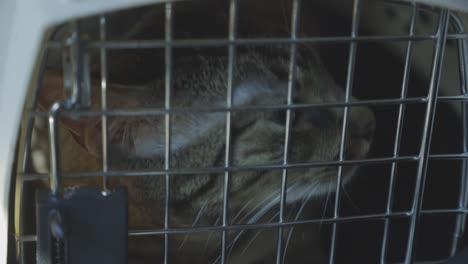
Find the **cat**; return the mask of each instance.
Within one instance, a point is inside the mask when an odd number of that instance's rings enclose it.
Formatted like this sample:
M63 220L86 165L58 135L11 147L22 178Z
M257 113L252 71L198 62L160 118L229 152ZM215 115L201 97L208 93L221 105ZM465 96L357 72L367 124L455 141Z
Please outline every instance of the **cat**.
M181 170L201 169L199 173L183 173L171 175L170 194L170 227L212 226L219 225L222 214L226 139L226 113L222 111L206 111L207 108L221 109L226 107L228 61L227 49L211 49L174 50L171 108L178 110L171 114L171 145L170 168ZM237 46L232 89L232 106L242 111L232 111L230 147L230 166L245 168L284 164L286 109L271 109L271 107L287 105L290 53L290 45L266 45L257 47ZM108 117L109 164L110 170L163 170L165 162L165 115ZM141 55L116 51L109 61L108 103L110 109L164 108L165 93L163 53L151 52L143 60ZM339 156L344 112L342 107L311 107L291 109L291 119L288 164L296 164L338 160ZM280 200L282 169L237 169L230 173L229 206L229 224L250 224L279 221L277 213ZM345 99L344 91L327 71L313 45L297 44L293 104L343 103ZM165 179L159 176L112 177L111 185L125 185L129 191L129 229L157 229L162 227L164 219ZM313 166L288 169L286 206L302 205L315 198L327 195L336 190L338 166ZM276 228L263 232L229 232L229 263L272 263L276 256ZM211 235L171 236L169 259L176 259L175 263L214 263L219 261L220 247L219 231L214 239ZM348 160L364 159L370 150L375 128L375 117L368 107L355 106L349 108L347 137L343 153ZM228 24L207 22L198 16L190 16L191 12L198 14L211 4L214 9L228 6L228 1L192 1L173 4L176 11L175 36L199 37L193 32L203 27L205 36L217 35ZM89 160L98 165L102 151L100 118L73 119L64 117L62 123L76 144L67 148L81 148ZM243 19L243 14L261 12L263 1L239 2L239 32L246 36L265 31L287 35L285 25L271 20L276 14L289 13L286 2L278 1L278 8L264 11L264 15ZM320 242L315 228L298 226L294 232L308 232L312 234L301 246L309 248L309 254L296 256L294 245L300 248L301 239L287 239L289 263L321 263L326 261L320 250ZM150 263L161 259L162 237L152 236L145 239L131 238L129 245L130 263ZM42 84L39 102L41 109L48 109L53 101L61 100L63 79L52 67L48 69ZM92 85L93 109L99 109L100 81L93 77ZM345 185L357 170L357 165L343 166L342 181ZM302 215L320 219L322 212L304 212L301 206L290 220L297 220ZM141 10L142 14L163 14L163 5ZM139 24L136 32L144 32L160 22L150 21L147 26ZM66 185L78 184L79 180L67 178ZM215 21L225 21L227 17L217 13ZM216 172L203 172L207 168L222 168ZM68 150L63 156L73 157L73 150ZM259 245L249 245L255 239ZM142 35L133 32L135 38ZM246 111L250 108L265 108Z

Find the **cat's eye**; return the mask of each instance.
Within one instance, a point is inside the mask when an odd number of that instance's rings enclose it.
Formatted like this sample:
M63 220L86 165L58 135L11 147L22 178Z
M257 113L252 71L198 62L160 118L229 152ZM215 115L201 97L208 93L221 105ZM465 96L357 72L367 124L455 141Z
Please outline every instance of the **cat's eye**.
M280 111L276 111L274 112L272 117L272 121L281 125L286 125L287 118L288 112L284 110ZM296 119L296 112L295 110L291 110L290 113L290 123L293 125Z
M314 108L310 109L307 109L303 111L300 112L300 119L304 122L308 123L308 124L321 129L326 129L334 126L337 122L337 118L333 112L332 110L325 108Z
M301 119L301 122L305 122L318 128L325 129L331 127L337 123L337 118L332 110L324 108L311 108L313 109L297 110L290 110L290 120L291 124L295 124L297 119ZM284 111L277 111L273 113L272 120L277 123L281 125L285 125L287 117L287 111L283 110Z

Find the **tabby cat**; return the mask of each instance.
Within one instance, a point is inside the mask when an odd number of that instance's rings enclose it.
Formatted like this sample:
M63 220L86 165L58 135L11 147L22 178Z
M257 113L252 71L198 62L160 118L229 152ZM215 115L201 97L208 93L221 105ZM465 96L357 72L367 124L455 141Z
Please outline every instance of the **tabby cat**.
M212 172L203 168L223 168L225 164L226 140L226 112L205 110L226 108L228 60L227 48L174 48L171 108L176 109L171 115L171 146L170 167L182 173L170 175L170 227L191 227L220 225L222 216L224 176L222 169ZM286 110L271 107L287 104L290 58L290 44L256 46L237 46L232 89L232 104L235 109L245 109L232 112L230 143L230 166L242 168L264 166L265 169L236 169L230 175L229 202L229 224L252 224L278 221L278 214L283 170L271 168L284 163L286 121ZM164 50L109 51L109 73L108 94L109 108L163 108L165 99L164 64ZM163 170L165 160L165 126L164 115L147 115L143 116L108 117L109 164L110 170ZM338 160L344 112L342 107L310 107L291 109L288 163L295 164ZM319 197L328 197L336 188L338 166L297 167L288 170L286 217L290 221L322 217L322 212L313 206L305 207L308 202ZM298 105L345 102L344 89L338 85L324 67L314 45L298 44L294 79L293 103ZM129 229L159 229L164 224L165 178L160 176L112 177L112 185L125 185L129 191ZM173 6L175 14L174 38L226 37L229 0L177 2ZM238 37L289 37L290 1L249 0L239 2ZM230 263L273 263L276 257L276 229L228 232L228 250ZM220 249L220 232L170 236L169 258L171 263L219 263ZM326 260L322 253L317 226L300 225L292 229L286 229L283 243L287 263L320 263ZM364 159L368 153L372 142L375 125L374 115L368 107L355 107L349 108L347 138L343 147L346 159ZM102 151L100 118L73 119L63 118L63 123L76 144L67 149L84 149L88 159L98 165ZM139 9L126 17L126 23L135 26L114 38L123 39L154 38L163 37L163 32L155 30L163 27L164 5ZM153 263L161 260L163 236L130 238L129 249L130 263ZM46 110L55 101L60 99L63 80L52 65L44 78L39 105ZM97 70L93 83L93 108L99 109L100 82ZM343 166L342 180L345 185L357 169L356 165ZM109 28L113 19L118 26L122 12L109 16ZM64 156L73 157L75 151L69 150ZM76 158L68 158L76 169ZM78 184L77 180L69 180L68 185ZM92 32L94 27L82 27ZM303 248L308 254L298 254ZM64 161L64 171L69 166ZM201 169L196 174L192 169ZM99 67L93 64L93 71Z

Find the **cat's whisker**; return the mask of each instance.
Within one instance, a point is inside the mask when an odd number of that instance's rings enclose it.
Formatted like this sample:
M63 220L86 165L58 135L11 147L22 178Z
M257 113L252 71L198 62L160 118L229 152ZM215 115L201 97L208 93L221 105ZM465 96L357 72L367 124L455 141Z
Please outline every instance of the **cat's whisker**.
M203 251L204 253L202 254L205 254L208 248L209 240L210 242L213 232L209 232L208 237L205 244L204 251ZM221 213L216 220L214 224L215 227L219 222L221 219L221 215L222 217Z
M247 224L251 224L255 223L277 204L279 203L281 199L279 194L277 194L277 196L272 200L252 217L250 219ZM246 231L241 231L229 246L231 246L229 253L230 254L235 244L241 236ZM248 248L253 242L257 236L262 232L260 230L259 233L255 235L253 239L247 245L242 252L242 256ZM295 181L292 185L287 188L288 192L294 189L300 185L296 182ZM279 215L278 211L268 222L270 222ZM310 189L307 189L300 194L301 196L305 193L310 191Z
M291 216L295 210L296 210L298 206L296 205L297 206L293 206L295 207L291 209L287 217L288 220L291 219ZM290 231L288 237L288 241L290 236L290 235L293 229L293 226ZM305 197L303 200L304 203L305 199ZM284 259L283 257L283 261L284 263ZM287 246L286 247L287 249Z
M265 215L268 211L280 202L280 197L279 195L269 202L254 215L253 215L247 223L250 224L257 222L261 217Z
M262 229L258 231L255 235L244 248L242 252L241 251L241 256L243 256L247 250L254 241L264 230L265 229ZM273 217L268 220L268 222L270 222L274 219L279 215L279 212L277 212Z
M204 203L197 214L197 216L195 218L193 224L192 222L192 227L195 227L199 220L203 212L207 206L208 200L204 202ZM190 233L187 233L184 237L184 238L179 247L178 250L179 252L182 249L189 237Z
M211 263L213 264L217 264L221 257L219 256Z
M323 223L323 219L325 218L325 215L327 211L327 208L331 191L332 190L328 189L325 202L322 215L321 218L321 222L320 220L318 235L320 236Z
M315 187L316 186L312 186L307 189L308 190L306 191L310 193L306 196L305 196L299 209L294 220L294 221L298 221L299 218L302 213L302 212L312 196L313 196L313 192L312 192ZM283 255L282 263L285 263L286 258L287 254L288 247L293 233L294 227L295 226L292 226L288 234Z
M207 202L206 200L200 209L192 225L193 228L198 222L202 214L206 208L208 203L208 199Z
M277 204L279 203L280 199L279 192L275 192L268 196L260 203L255 207L243 218L240 220L242 221L254 212L258 208L264 203L269 202L265 206L249 219L248 224L252 224L258 221L262 217ZM246 231L242 230L233 240L228 246L229 249L228 256L230 255L235 245L240 238ZM262 230L257 233L252 240L247 245L242 252L243 255L245 252L255 239L262 231ZM296 182L290 185L287 190L288 192L298 187L300 185ZM279 215L278 211L268 222L270 222ZM277 195L272 201L268 202L269 199ZM218 261L219 257L218 258L216 261Z
M256 222L262 217L280 201L280 197L279 192L274 192L266 198L249 212L246 216L245 216L240 220L242 221L254 212L258 208L263 204L267 202L270 198L275 196L276 194L276 197L272 200L265 206L253 216L249 219L248 224L251 224ZM246 231L242 230L233 240L228 246L229 250L228 256L230 255L236 243L239 239ZM288 191L289 191L297 187L298 185L299 184L295 183L288 187ZM276 213L269 221L273 220L274 218L278 216L279 213Z
M128 135L129 126L128 126L127 122L124 122L123 126L122 139L124 142L127 139Z
M248 224L251 224L256 222L263 216L272 208L277 204L280 202L281 198L279 194L279 192L275 192L274 194L278 195L273 199L270 201L253 216L252 216L248 222ZM289 187L287 188L287 192L289 192L296 188L296 187L300 185L298 183L294 183ZM307 190L300 194L302 196Z
M185 235L183 240L178 248L178 252L180 252L183 247L188 239L189 235L190 234L187 234Z
M251 218L250 217L249 221L246 223L251 224L256 222L263 216L272 208L279 202L279 196L277 193L278 197L274 199L264 207L256 214ZM234 247L235 244L238 240L246 231L244 230L242 230L233 240L228 246L228 248L230 248L228 255L229 255ZM275 214L275 216L273 218L277 216Z
M290 210L286 219L288 220L292 218L291 217L294 212L298 207L296 203L293 209L292 207L291 210Z
M249 200L239 211L234 217L231 222L231 223L235 223L235 219L236 221L237 219L241 214L254 200L254 198L253 198Z
M254 213L257 209L261 207L261 209L254 214L247 222L249 224L255 223L263 217L270 210L281 201L280 197L279 192L273 192L247 213L240 221L241 222ZM297 221L301 215L305 207L309 201L314 195L314 190L318 186L313 185L301 192L298 196L304 196L302 202L298 211L295 217L294 221ZM239 240L243 234L245 234L246 230L241 230L227 246L229 248L228 257L230 256L233 250L235 245ZM264 230L260 230L247 244L242 251L240 255L244 255L247 250L252 244L255 240L262 232ZM249 200L234 217L232 222L234 222L242 213L254 200ZM285 261L286 253L292 236L293 228L291 228L290 232L289 232L285 247L285 253L283 256L283 262ZM301 185L297 182L293 182L287 189L288 193ZM279 211L273 215L273 217L269 219L269 223L270 222L279 215ZM218 263L221 257L222 256L218 256L213 263ZM328 201L330 192L328 190L326 204ZM292 209L287 219L289 219L293 211Z
M284 252L283 254L282 263L284 264L286 260L287 251L289 246L290 240L292 236L294 229L294 225L289 231L285 246Z
M343 185L342 189L344 194L351 204L353 208L357 210L357 212L361 212L362 211L352 199L345 187Z
M241 223L257 210L259 208L264 204L266 203L272 198L276 195L278 195L278 192L272 192L270 195L265 198L254 207L246 214L239 220L239 223Z

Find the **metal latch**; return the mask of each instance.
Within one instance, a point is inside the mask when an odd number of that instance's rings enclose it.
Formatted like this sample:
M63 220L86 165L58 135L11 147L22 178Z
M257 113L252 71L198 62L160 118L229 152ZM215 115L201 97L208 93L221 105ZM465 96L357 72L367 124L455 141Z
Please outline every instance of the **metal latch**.
M37 256L37 264L127 264L127 220L128 216L127 193L126 188L118 187L111 191L107 190L103 192L97 186L74 186L62 190L61 178L59 132L58 122L63 111L75 110L90 107L90 88L88 75L89 73L89 60L83 58L87 57L79 40L79 28L77 27L72 36L65 45L71 45L69 58L70 65L65 62L64 67L64 85L66 97L65 101L53 103L49 113L49 126L51 154L50 177L50 189L37 190L36 197Z
M116 188L112 193L105 195L96 186L79 186L65 190L63 197L57 198L48 190L39 190L36 194L37 242L37 264L98 264L122 264L127 263L127 193L124 188Z

